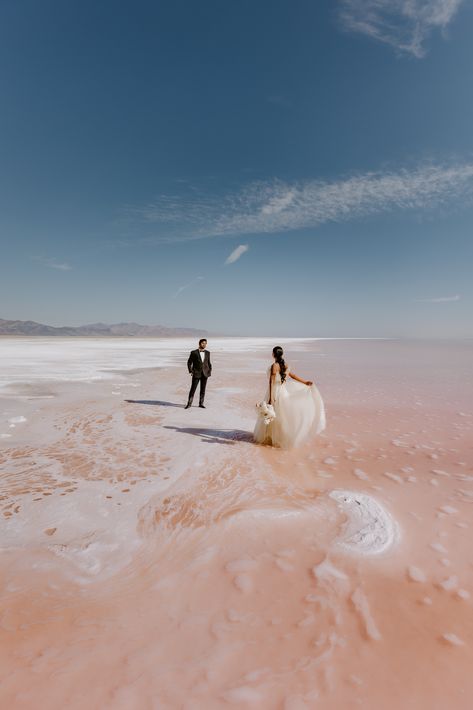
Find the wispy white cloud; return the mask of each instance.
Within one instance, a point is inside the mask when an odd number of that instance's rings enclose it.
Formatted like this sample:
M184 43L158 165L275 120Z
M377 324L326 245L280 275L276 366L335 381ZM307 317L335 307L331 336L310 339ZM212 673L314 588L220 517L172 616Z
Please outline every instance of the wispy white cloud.
M174 293L173 298L177 298L183 291L195 285L199 282L205 278L201 276L198 276L190 282L181 287Z
M72 268L68 263L64 262L60 262L53 258L47 258L39 256L32 257L32 258L47 267L50 268L63 271L68 271L72 269Z
M249 247L249 245L240 245L235 249L234 249L228 257L225 262L225 264L231 264L237 261L244 253L248 251Z
M473 162L464 164L442 165L429 164L410 169L359 174L333 181L311 180L291 184L280 181L251 183L239 191L221 195L193 194L192 198L163 196L153 203L133 210L132 218L146 223L153 232L141 240L151 244L223 236L274 233L316 227L329 222L342 222L384 213L407 211L426 211L441 206L451 206L471 201L473 196Z
M432 303L454 302L460 300L461 296L460 294L456 294L451 296L438 297L430 298L416 299L417 302Z
M444 32L464 0L340 0L340 21L345 30L361 33L391 46L402 53L407 53L421 59L426 54L425 43L433 31L438 30Z

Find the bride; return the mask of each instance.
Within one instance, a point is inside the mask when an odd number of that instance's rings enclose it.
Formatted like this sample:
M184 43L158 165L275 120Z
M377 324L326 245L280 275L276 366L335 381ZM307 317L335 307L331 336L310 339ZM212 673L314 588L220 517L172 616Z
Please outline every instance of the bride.
M265 401L258 406L259 414L254 433L254 439L256 443L276 446L287 449L298 446L311 434L319 434L325 427L325 414L323 401L315 385L310 381L303 380L290 370L283 358L283 349L277 345L272 351L274 362L268 371L269 379L269 386L265 396Z

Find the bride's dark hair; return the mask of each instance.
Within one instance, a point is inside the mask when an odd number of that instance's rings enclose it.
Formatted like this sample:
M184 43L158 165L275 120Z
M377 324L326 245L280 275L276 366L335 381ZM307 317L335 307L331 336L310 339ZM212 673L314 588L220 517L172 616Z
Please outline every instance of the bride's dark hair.
M283 349L279 346L275 346L272 351L276 362L280 365L280 370L281 382L284 382L286 378L286 371L287 367L283 358Z

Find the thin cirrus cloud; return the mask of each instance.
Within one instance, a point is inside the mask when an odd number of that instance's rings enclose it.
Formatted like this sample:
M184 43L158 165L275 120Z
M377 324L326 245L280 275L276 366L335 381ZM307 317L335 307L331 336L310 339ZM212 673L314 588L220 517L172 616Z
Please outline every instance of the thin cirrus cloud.
M192 197L163 195L153 203L133 210L131 217L145 223L152 232L140 241L151 244L250 234L266 234L312 228L331 222L343 222L376 215L409 211L427 211L438 207L463 206L473 198L473 163L448 165L432 164L397 171L369 172L333 181L309 180L291 184L280 181L250 183L238 191L218 195L193 193Z
M62 271L70 271L72 268L68 263L64 262L60 262L53 258L48 258L38 256L32 257L34 260L39 262L45 266L54 269Z
M454 294L456 295L439 297L430 298L416 299L417 302L430 303L438 303L451 302L455 302L460 300L461 296L460 294Z
M250 245L240 245L232 251L225 261L225 265L231 264L237 261L244 253L248 251Z
M182 292L190 288L198 283L204 279L204 277L200 276L198 276L190 282L181 287L173 294L173 298L177 298Z
M345 30L363 34L391 46L401 53L406 53L418 58L424 57L426 53L425 44L433 31L438 30L444 32L456 14L463 0L341 0L339 14L341 25Z

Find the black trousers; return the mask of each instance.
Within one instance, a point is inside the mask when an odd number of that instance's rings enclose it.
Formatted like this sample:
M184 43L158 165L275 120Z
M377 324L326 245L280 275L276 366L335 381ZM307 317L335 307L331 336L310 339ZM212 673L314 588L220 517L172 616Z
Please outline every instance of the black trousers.
M204 404L204 400L207 381L208 378L203 375L199 378L192 376L192 382L188 397L188 404L192 404L193 398L197 388L199 382L200 382L199 405Z

